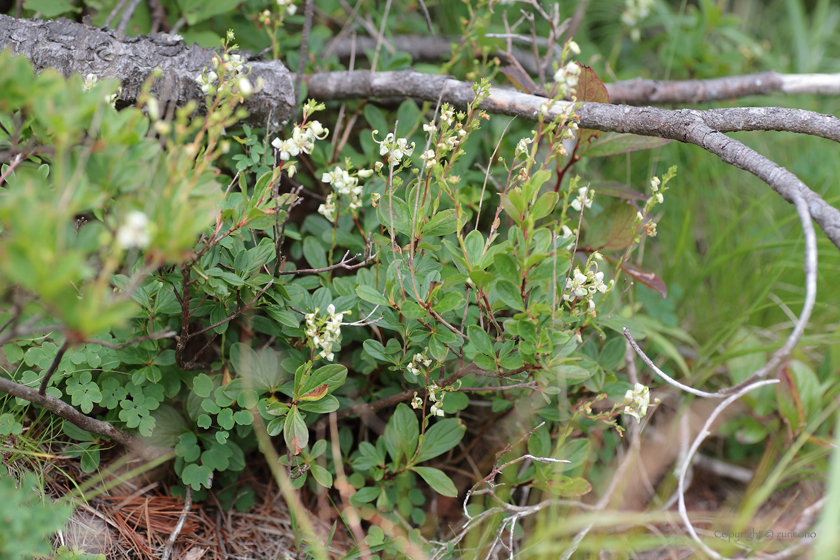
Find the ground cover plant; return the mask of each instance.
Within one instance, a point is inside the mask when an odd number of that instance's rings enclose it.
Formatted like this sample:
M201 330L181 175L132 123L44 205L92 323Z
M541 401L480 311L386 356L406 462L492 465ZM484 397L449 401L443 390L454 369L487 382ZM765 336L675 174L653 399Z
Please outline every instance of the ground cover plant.
M45 2L17 1L0 20L0 74L0 285L2 289L0 401L0 516L11 528L0 536L0 555L11 558L116 556L198 558L212 548L219 557L424 558L735 556L832 558L839 546L840 490L836 282L840 231L835 158L837 76L803 74L837 71L839 9L829 3L680 2L396 1L127 1ZM268 513L284 520L269 547L253 526ZM111 539L70 537L84 523ZM639 107L664 103L693 110ZM772 129L786 136L752 136Z

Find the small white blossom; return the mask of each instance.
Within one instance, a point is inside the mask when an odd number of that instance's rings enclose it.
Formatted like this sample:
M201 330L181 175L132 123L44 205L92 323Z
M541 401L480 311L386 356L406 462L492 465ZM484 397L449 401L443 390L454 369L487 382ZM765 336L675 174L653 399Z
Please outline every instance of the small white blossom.
M577 211L581 211L583 207L591 208L594 197L594 191L593 191L587 187L583 187L578 190L578 197L572 201L571 205L573 209Z
M380 156L389 155L389 163L393 166L398 165L402 160L404 156L411 156L416 144L412 142L410 146L405 138L395 138L393 133L389 133L382 142L377 142L380 146ZM376 131L373 132L375 136Z
M335 222L336 217L335 213L337 209L335 203L336 198L334 193L330 193L327 197L325 203L321 204L318 209L318 212L324 216L329 222Z
M411 402L411 405L413 409L417 409L422 408L423 404L423 403L422 399L418 396L417 392L414 392L414 396Z
M83 87L85 91L89 91L98 81L98 77L94 74L90 73L85 76Z
M517 144L515 151L515 158L522 154L528 152L528 145L533 142L533 138L529 137L525 137L520 140Z
M327 315L323 316L319 315L320 309L316 308L314 313L305 314L306 322L306 327L305 331L306 335L309 338L310 346L315 350L321 349L317 358L324 358L329 361L333 361L335 356L333 350L334 344L340 343L341 335L340 328L343 315L350 312L335 313L335 308L331 303L327 309Z
M253 92L254 89L250 81L245 76L239 79L238 87L239 92L245 96L250 96Z
M428 123L430 124L424 124L423 127L424 132L431 133L437 131L436 126L432 123Z
M209 71L200 73L196 76L195 80L201 88L202 92L206 94L212 94L215 90L215 83L218 78L217 74L212 71Z
M662 194L663 193L656 193L656 198L657 202L661 204L664 202L664 198Z
M441 397L441 401L433 404L430 408L430 415L435 416L443 417L445 414L442 408L443 404L443 400Z
M574 40L568 42L568 45L571 52L576 55L580 55L581 51L579 46Z
M568 226L564 225L562 227L562 232L561 234L562 238L566 239L574 235L574 233Z
M370 169L361 169L357 171L357 176L360 178L365 179L370 177L373 175L374 171Z
M650 403L650 395L649 388L637 382L633 390L628 390L625 395L626 406L623 413L635 417L639 423L641 418L645 416Z
M654 193L658 191L661 182L659 178L659 177L654 176L651 180L651 189Z
M134 249L132 248L144 249L148 247L151 241L151 234L149 226L149 218L144 212L134 210L128 214L125 221L122 226L118 229L116 238L119 245L124 249Z
M294 0L276 0L277 5L282 8L285 8L285 13L289 15L295 15L297 7L294 4Z
M425 160L425 167L428 169L433 167L437 162L435 158L435 154L434 150L428 150L423 153L419 158Z

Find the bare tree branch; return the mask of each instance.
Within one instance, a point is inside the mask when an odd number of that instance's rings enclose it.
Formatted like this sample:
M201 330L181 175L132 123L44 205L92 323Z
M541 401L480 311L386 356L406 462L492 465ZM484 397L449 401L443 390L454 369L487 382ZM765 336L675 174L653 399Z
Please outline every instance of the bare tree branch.
M840 141L840 119L799 110L776 108L759 108L714 110L710 111L656 109L583 102L577 110L581 128L667 138L697 145L721 158L725 162L750 172L760 178L787 201L793 203L796 196L801 196L808 205L810 214L835 245L840 249L840 211L828 204L793 174L740 142L722 133L742 130L793 130ZM309 78L309 94L316 99L329 100L363 97L413 97L433 101L442 96L443 101L462 109L475 97L470 83L409 71L372 73L368 71L317 73ZM500 113L535 121L541 119L551 122L569 105L565 102L551 102L545 98L492 87L491 94L479 107L491 113ZM791 124L801 120L805 124ZM724 120L724 115L734 120Z
M91 418L83 414L70 405L59 399L49 395L40 395L36 389L15 382L0 376L0 390L14 397L21 398L37 405L41 406L82 429L95 434L107 437L125 446L145 459L152 460L163 454L166 450L148 445L138 438L116 427L109 423Z
M182 107L191 99L204 108L206 97L194 79L205 67L212 67L211 61L216 51L195 46L187 47L179 37L162 34L146 36L126 37L115 31L93 27L63 19L49 21L18 19L0 14L0 49L7 48L30 59L38 72L47 67L57 69L64 75L93 73L100 78L115 77L122 82L121 100L128 103L134 103L150 73L157 67L165 73L152 87L151 92L163 103L173 102ZM263 89L246 101L245 106L250 114L249 121L263 127L268 117L272 116L272 128L278 127L290 117L295 98L291 76L285 66L279 61L250 60L251 80L255 83L260 77L264 82Z

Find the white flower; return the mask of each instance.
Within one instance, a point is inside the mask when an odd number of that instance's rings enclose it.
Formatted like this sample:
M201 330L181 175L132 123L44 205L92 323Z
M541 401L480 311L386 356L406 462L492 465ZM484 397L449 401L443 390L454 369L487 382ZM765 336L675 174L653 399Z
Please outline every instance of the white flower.
M411 402L411 405L413 409L418 409L422 407L423 406L423 402L421 398L417 395L417 392L414 392L414 396Z
M425 160L425 167L428 169L433 167L437 162L435 158L435 152L432 150L428 150L423 153L419 158Z
M517 144L515 151L515 157L517 157L521 154L528 152L528 145L533 142L533 138L525 137L520 140Z
M430 408L430 415L435 416L443 417L445 414L442 408L442 398L441 402L437 402L433 404Z
M223 55L222 61L223 60L222 64L227 71L235 71L238 75L244 74L249 70L249 66L245 65L245 62L239 54L226 54Z
M578 190L578 197L572 201L571 206L577 211L581 211L583 207L591 208L594 197L594 192L587 187L583 187Z
M83 87L85 91L89 91L98 81L98 77L94 74L90 73L85 76Z
M404 157L412 154L415 147L415 142L409 146L405 138L395 138L393 133L389 133L382 142L377 142L380 146L380 156L389 155L389 161L392 166L398 165ZM374 137L375 135L377 131L374 131Z
M651 179L651 189L654 193L658 191L661 182L659 178L655 176Z
M574 235L573 231L567 226L563 224L562 229L562 235L561 233L562 238L566 239Z
M326 138L329 132L327 128L323 127L321 123L316 120L312 120L309 124L308 130L311 136L315 139L322 140Z
M357 176L360 178L365 179L370 177L373 175L374 171L370 169L361 169L357 171Z
M574 40L568 42L568 46L571 52L576 55L580 55L581 51L579 46Z
M200 87L203 93L208 94L212 93L215 89L215 83L218 77L216 73L212 71L203 72L196 76L195 80Z
M336 217L335 214L336 210L335 199L335 193L330 193L327 198L324 204L321 204L318 209L318 212L324 216L329 222L335 222Z
M331 303L327 309L327 316L319 316L320 309L317 307L314 313L306 314L306 335L309 339L310 347L316 350L321 349L317 358L324 358L329 361L333 361L335 357L333 347L335 343L340 343L341 335L340 329L343 316L349 312L335 313L335 308Z
M656 193L656 199L661 205L664 201L664 198L662 194L663 193Z
M125 250L135 248L144 249L148 247L151 241L151 235L149 227L149 218L144 212L134 210L128 214L124 223L118 230L116 238L119 245Z
M273 147L279 151L279 156L281 160L286 161L290 159L291 155L287 144L288 140L283 140L278 137L273 140L271 144Z
M589 295L589 292L585 285L588 279L587 275L582 273L579 268L576 268L572 276L567 279L565 288L571 292L564 295L564 298L569 302L574 296L583 297Z
M644 215L639 211L637 211L636 220L638 222L640 222L644 220Z
M433 124L435 123L431 123L427 124L424 124L423 127L424 132L431 133L436 131L437 130L435 125Z
M649 388L637 382L633 390L628 390L625 395L625 405L624 413L634 417L640 422L641 418L645 416L650 402L650 395Z
M250 96L253 92L253 87L249 80L245 77L241 77L238 85L240 93L246 96Z

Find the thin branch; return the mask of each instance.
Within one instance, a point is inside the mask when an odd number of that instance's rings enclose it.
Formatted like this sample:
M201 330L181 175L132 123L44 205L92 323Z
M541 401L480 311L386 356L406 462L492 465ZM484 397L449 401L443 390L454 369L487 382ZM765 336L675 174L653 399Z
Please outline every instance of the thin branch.
M44 408L84 430L95 434L107 437L129 448L144 458L151 460L161 455L162 448L151 447L138 438L108 423L88 417L67 403L50 395L42 395L35 389L15 382L0 376L0 390L14 397L21 398Z
M127 7L125 9L121 16L120 21L115 31L119 36L124 34L133 15L142 0L131 0Z
M362 262L352 265L347 264L351 261L362 256L362 254L357 254L349 258L349 251L347 251L340 262L323 268L315 269L302 269L286 271L281 271L277 272L278 275L301 274L314 274L326 272L337 269L355 270L364 266L374 259L379 253L375 253L365 258Z
M167 330L162 332L154 333L137 337L130 340L122 344L115 344L98 340L87 340L86 344L97 344L116 350L120 350L137 343L149 340L157 340L170 338L174 338L177 334L176 332Z
M67 338L60 348L59 348L53 361L42 379L38 392L38 393L42 398L46 395L45 391L52 376L55 372L60 362L71 344Z
M840 211L830 205L790 172L736 140L722 133L743 130L789 130L840 141L840 119L807 111L779 108L758 108L703 111L642 108L586 102L576 105L580 128L627 133L672 139L697 145L721 158L725 162L748 171L761 179L790 203L797 194L805 199L811 215L834 244L840 249ZM332 100L362 97L413 97L433 101L442 94L443 100L462 110L475 98L471 84L438 76L423 74L411 71L383 72L356 71L315 74L309 77L309 93L315 99ZM568 109L568 103L559 101L549 106L547 113L540 110L546 102L545 98L492 87L491 94L479 107L491 113L511 115L534 121L542 119L550 123Z
M698 536L688 516L685 503L686 475L694 455L704 440L711 434L710 428L718 416L733 402L755 389L764 386L778 383L778 380L763 380L747 386L727 398L717 406L708 418L689 449L688 453L679 471L678 477L679 513L690 535L706 554L716 559L720 559L723 557L706 545Z
M173 529L167 541L167 543L162 556L162 560L169 560L176 540L182 529L192 505L192 487L187 483L186 490L185 503L176 525Z
M275 280L271 280L249 303L228 317L199 331L187 335L186 338L190 339L213 329L221 325L233 320L252 307L273 284Z

